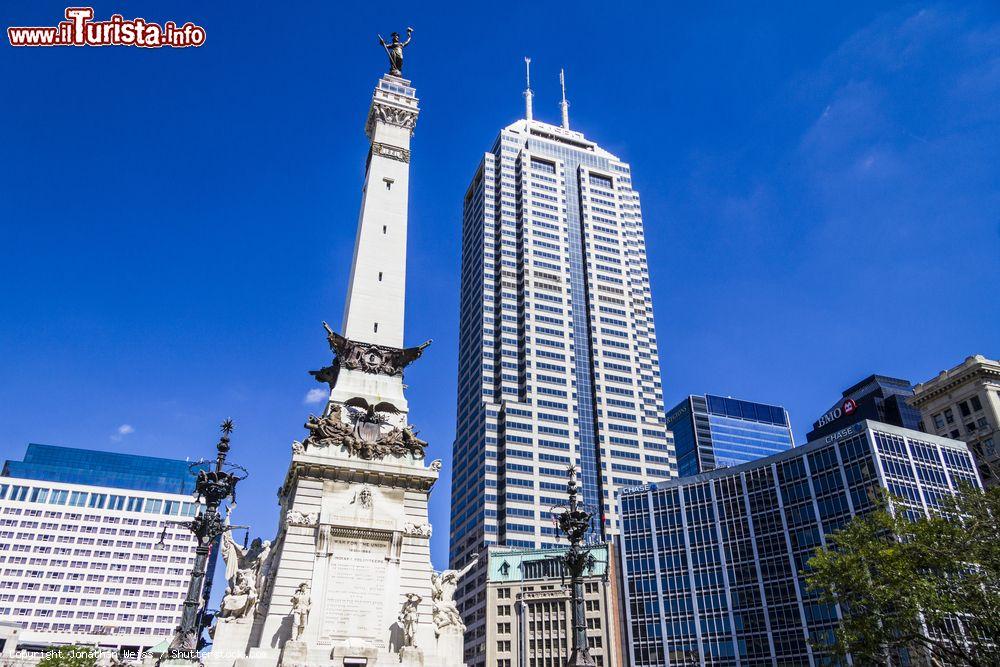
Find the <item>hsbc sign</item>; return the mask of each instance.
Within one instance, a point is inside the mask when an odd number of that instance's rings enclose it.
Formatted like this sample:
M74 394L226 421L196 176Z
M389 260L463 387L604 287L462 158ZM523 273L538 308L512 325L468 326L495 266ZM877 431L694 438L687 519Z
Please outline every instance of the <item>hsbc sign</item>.
M836 420L843 416L852 416L857 409L857 403L852 399L849 398L844 400L842 404L829 411L825 414L815 423L814 427L819 428Z

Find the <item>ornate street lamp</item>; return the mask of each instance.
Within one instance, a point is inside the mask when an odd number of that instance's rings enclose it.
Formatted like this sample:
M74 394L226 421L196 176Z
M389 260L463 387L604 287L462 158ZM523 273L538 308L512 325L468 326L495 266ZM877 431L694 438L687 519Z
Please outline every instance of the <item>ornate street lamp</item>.
M561 532L566 535L570 545L562 560L571 577L571 601L573 632L571 653L566 663L567 667L597 666L589 652L589 646L587 641L583 586L583 575L585 570L592 566L593 560L589 547L584 545L584 539L597 508L587 508L578 498L579 485L577 480L576 467L572 465L568 467L568 504L553 508L553 516Z
M204 611L201 598L211 546L215 539L226 531L242 527L226 525L217 510L225 499L235 499L235 489L238 482L246 478L248 474L244 467L225 461L230 447L230 435L234 428L232 420L227 418L221 425L222 434L217 445L217 456L212 470L212 461L203 459L191 464L192 474L196 474L195 495L205 507L189 522L168 522L186 527L195 535L197 542L195 557L180 624L176 630L168 650L160 662L199 662L199 652L204 621Z

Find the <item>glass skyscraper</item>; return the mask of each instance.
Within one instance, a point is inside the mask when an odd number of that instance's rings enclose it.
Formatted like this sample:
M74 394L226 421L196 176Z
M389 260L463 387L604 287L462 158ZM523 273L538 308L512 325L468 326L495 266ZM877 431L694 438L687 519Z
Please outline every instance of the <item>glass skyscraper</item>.
M836 664L831 656L819 654L813 641L828 642L841 616L838 607L820 604L816 594L808 591L800 573L827 535L845 525L852 516L870 511L881 488L902 499L904 511L913 516L933 514L943 497L953 494L963 483L980 487L970 451L962 442L871 421L862 421L817 441L743 465L624 491L620 497L622 524L621 542L627 642L633 667L666 667L670 665L805 665Z
M186 461L46 445L30 444L22 461L6 460L0 481L0 622L19 626L19 646L29 649L68 643L95 645L102 649L140 651L168 640L179 622L197 544L191 532L181 524L197 514L199 506L193 495L195 477ZM207 599L214 567L209 568L204 593ZM218 551L213 548L212 566Z
M457 430L454 442L450 566L461 567L488 544L527 549L552 547L558 541L550 507L565 502L566 466L578 465L585 501L599 513L595 538L616 532L616 489L677 475L672 443L664 426L661 381L639 196L632 188L630 166L577 131L528 119L504 128L477 168L464 200ZM457 596L467 625L466 660L471 667L484 664L484 574L474 569Z
M666 414L666 426L673 434L680 476L689 476L723 467L730 467L787 450L795 445L787 413L783 407L712 395L701 396L691 395Z
M920 411L906 403L914 394L914 386L907 380L879 375L871 375L842 392L842 397L823 415L813 425L813 430L806 435L808 441L817 439L833 433L862 419L869 419L906 428L920 430Z
M192 494L195 488L195 477L191 472L189 462L184 461L103 451L64 447L32 443L28 445L23 461L7 460L4 465L2 475L8 477L65 482L79 484L95 484L124 489L183 494Z

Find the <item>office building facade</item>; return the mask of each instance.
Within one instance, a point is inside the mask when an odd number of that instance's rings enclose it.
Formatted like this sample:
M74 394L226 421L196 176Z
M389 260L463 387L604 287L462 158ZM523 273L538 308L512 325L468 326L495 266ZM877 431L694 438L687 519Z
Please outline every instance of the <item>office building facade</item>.
M660 372L639 197L632 187L630 166L577 131L532 120L530 116L503 129L478 166L464 201L457 427L454 443L450 564L458 569L487 545L526 549L552 547L557 539L549 508L564 501L566 465L578 465L584 500L598 512L597 539L614 533L616 489L676 475L672 443L664 426ZM473 667L485 662L485 574L479 566L459 591L458 600L468 627L466 661Z
M563 667L572 649L572 619L569 575L559 559L566 552L566 548L523 550L492 547L487 550L486 623L486 664L498 667ZM592 547L593 562L585 574L584 591L588 642L591 654L598 667L621 667L619 628L616 623L618 602L617 577L614 571L614 553L606 543Z
M813 429L806 435L807 441L816 440L836 432L861 420L865 419L898 426L909 429L919 429L920 419L919 411L908 404L906 400L913 396L913 385L907 380L880 375L871 375L842 392L842 396L830 409L814 422Z
M680 477L689 476L723 467L730 467L784 451L795 445L787 412L783 407L713 395L691 395L667 412L666 419L667 428L672 433Z
M30 444L22 461L7 460L0 482L0 622L19 625L18 643L25 648L39 648L55 644L88 644L116 650L141 651L166 641L179 623L196 543L189 530L169 522L183 521L196 514L198 506L192 497L194 479L187 462L81 449Z
M921 412L921 430L966 442L975 456L980 474L985 486L1000 485L1000 433L997 428L1000 423L1000 362L976 354L967 358L960 364L915 387L914 394L908 403Z
M620 498L623 528L621 537L627 641L632 667L664 667L670 665L828 665L812 643L829 641L840 617L837 607L820 604L816 594L808 591L800 573L817 548L825 545L827 535L845 525L853 516L872 510L881 488L903 499L904 510L914 516L929 515L964 483L980 486L973 460L963 442L865 420L822 439L748 464L625 491Z

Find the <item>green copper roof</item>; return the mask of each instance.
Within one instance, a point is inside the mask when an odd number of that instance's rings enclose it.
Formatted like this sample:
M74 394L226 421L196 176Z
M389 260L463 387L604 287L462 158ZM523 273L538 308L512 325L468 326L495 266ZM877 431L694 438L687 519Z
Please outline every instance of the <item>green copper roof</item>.
M531 572L539 569L531 564L559 558L566 553L567 547L545 549L518 549L490 548L488 555L488 563L487 582L516 582L549 577L533 576ZM608 545L602 544L591 547L591 551L594 561L592 568L586 574L590 576L605 576L608 570ZM549 570L558 574L560 570L559 566L554 565Z

